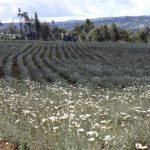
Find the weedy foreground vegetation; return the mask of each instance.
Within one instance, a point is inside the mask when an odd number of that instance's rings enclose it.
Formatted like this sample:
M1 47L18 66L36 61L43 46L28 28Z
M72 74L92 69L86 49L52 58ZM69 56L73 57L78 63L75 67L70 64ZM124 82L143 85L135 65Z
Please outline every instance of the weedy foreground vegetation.
M43 42L1 42L0 55L1 60L0 67L0 138L5 141L8 141L17 145L20 150L84 150L134 150L143 149L148 150L150 145L150 101L149 70L150 50L149 45L121 44L103 43L65 43L55 42L49 43Z
M0 136L4 140L14 143L21 149L42 150L61 150L63 149L68 150L72 149L77 150L99 150L103 149L108 150L127 150L125 149L131 150L135 149L135 144L140 143L144 146L148 146L150 142L150 86L132 87L125 88L121 90L119 89L112 90L106 89L100 89L94 90L84 87L76 87L69 85L65 87L56 84L44 86L42 86L38 83L27 81L21 82L9 80L11 81L0 80Z

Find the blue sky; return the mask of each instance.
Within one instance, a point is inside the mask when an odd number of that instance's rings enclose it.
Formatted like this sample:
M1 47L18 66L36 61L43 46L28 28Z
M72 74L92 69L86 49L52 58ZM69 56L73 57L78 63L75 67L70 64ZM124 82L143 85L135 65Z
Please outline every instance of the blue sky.
M38 12L41 21L52 21L50 20L61 21L77 19L96 18L102 17L123 16L129 16L146 15L150 15L150 0L0 0L0 20L2 20L2 22L11 22L13 18L17 21L17 12L19 7L23 11L27 11L31 17L32 15L33 17L34 12Z

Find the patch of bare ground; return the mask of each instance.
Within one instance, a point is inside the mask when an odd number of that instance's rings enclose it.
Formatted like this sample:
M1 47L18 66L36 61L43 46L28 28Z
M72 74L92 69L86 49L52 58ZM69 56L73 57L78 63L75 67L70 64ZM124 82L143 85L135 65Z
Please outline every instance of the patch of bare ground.
M17 57L16 55L13 59L12 70L12 77L18 79L20 79L20 73L17 68Z
M17 150L17 147L14 145L8 142L6 142L0 141L0 150Z
M4 77L4 74L2 66L2 59L0 57L0 79Z

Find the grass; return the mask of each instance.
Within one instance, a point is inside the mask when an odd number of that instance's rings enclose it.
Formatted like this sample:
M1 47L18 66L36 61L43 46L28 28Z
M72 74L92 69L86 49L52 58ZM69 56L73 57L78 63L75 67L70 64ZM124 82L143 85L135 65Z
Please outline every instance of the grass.
M23 150L83 150L135 150L135 144L139 142L144 146L149 146L150 140L150 87L149 85L133 87L135 86L120 89L112 89L102 88L96 89L85 87L68 85L56 84L43 85L38 83L29 81L4 80L0 80L0 138L18 145L18 149Z
M130 44L100 43L76 43L54 42L27 42L23 41L5 42L1 41L0 58L0 72L1 76L0 85L0 139L10 142L18 146L18 150L136 150L140 147L150 148L150 85L149 70L150 54L149 45L141 44L142 45ZM23 81L15 80L17 79L16 71L20 72L20 76ZM43 83L38 83L35 81L43 81ZM29 78L35 80L30 82ZM47 79L50 83L45 83Z

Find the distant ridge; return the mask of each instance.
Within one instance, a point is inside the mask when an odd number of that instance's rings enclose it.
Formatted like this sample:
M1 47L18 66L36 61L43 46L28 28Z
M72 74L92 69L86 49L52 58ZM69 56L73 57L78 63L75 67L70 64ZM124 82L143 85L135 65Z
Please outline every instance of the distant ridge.
M110 25L114 22L115 23L122 28L125 29L132 31L136 31L147 26L150 26L150 16L125 16L121 17L106 17L102 18L90 19L96 24L94 25L99 26L105 24ZM85 21L83 20L69 20L71 21L60 22L54 23L59 27L64 27L65 29L72 30L76 25L80 25Z
M110 25L114 22L115 23L122 28L132 31L136 31L147 26L150 26L150 16L124 16L122 17L106 17L102 18L90 19L96 24L94 25L99 26L105 24ZM54 26L62 28L66 28L64 29L71 31L69 30L73 30L76 25L80 25L83 24L84 20L67 20L69 21L59 22L55 22ZM3 22L4 26L0 28L4 28L8 27L8 23L4 23ZM16 25L19 29L19 24L17 23L16 24ZM53 26L52 23L49 23L50 26Z

